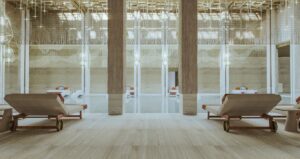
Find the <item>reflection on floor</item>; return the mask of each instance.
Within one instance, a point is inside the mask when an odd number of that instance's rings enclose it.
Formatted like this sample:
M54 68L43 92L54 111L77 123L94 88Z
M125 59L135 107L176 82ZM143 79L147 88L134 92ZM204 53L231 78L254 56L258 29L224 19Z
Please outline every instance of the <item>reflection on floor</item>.
M164 97L160 95L142 95L139 97L127 97L124 102L124 113L180 113L180 96L170 96ZM88 112L93 113L108 113L108 95L90 95L88 96L84 96L80 98L75 99L70 97L65 99L65 102L74 104L75 103L84 103L89 105ZM202 113L201 104L218 104L220 100L220 96L215 94L208 94L204 95L198 95L198 113Z
M94 158L105 159L214 159L218 158L223 159L297 159L300 155L300 135L295 133L290 133L283 131L284 122L279 122L279 129L278 133L272 133L266 130L236 130L231 133L224 132L222 126L222 121L206 120L206 114L201 113L196 116L184 116L180 114L157 114L153 113L135 114L125 114L121 116L108 116L107 114L95 113L84 113L84 120L66 120L64 130L59 132L55 132L47 130L20 130L14 133L0 133L0 158L21 159L72 159L90 159ZM249 120L235 121L245 125L264 125L268 123L266 120L256 119ZM46 124L55 122L44 119L26 119L19 124L29 123L33 124L39 122Z
M144 95L146 96L141 96L137 98L132 97L128 98L125 99L124 106L124 113L180 113L180 106L179 97L169 97L163 98L162 96L158 95ZM66 103L85 103L89 105L89 107L87 111L90 113L107 113L108 111L108 96L106 95L88 95L90 96L85 96L81 98L77 98L75 101L73 98L66 98Z
M180 107L180 96L170 96L164 97L160 95L142 95L139 97L127 97L124 102L124 113L180 113L181 108ZM89 105L88 112L91 113L108 113L108 96L104 94L105 95L90 95L75 99L70 97L65 99L65 103L76 103L78 104L83 103ZM198 109L198 113L202 113L204 112L201 108L203 104L216 104L216 105L220 104L221 96L218 94L198 94L198 100L197 105ZM290 97L282 96L281 104L290 104Z

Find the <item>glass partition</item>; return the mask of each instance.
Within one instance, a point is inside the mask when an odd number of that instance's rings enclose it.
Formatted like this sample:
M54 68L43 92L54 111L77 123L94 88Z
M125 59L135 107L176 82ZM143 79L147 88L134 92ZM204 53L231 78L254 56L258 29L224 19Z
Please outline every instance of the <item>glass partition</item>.
M179 102L180 98L179 97L179 73L178 75L179 67L179 40L178 35L179 25L179 4L174 2L174 3L169 4L169 7L167 12L166 13L166 18L163 23L164 23L165 29L164 33L165 37L164 41L165 47L164 45L165 48L163 52L163 64L167 66L166 72L167 70L166 79L166 91L165 108L167 108L163 111L170 113L177 113L180 111Z
M162 1L153 2L141 0L142 1L130 0L127 3L127 27L126 68L126 94L127 98L126 102L126 106L131 104L130 109L135 109L135 112L163 112L167 111L166 107L169 102L166 97L170 97L170 92L175 93L174 98L178 95L178 53L178 39L177 35L178 19L178 3L171 1L166 2ZM174 102L170 102L173 106ZM175 98L175 104L177 102Z
M220 58L221 46L219 45L198 45L198 105L200 106L203 104L215 104L219 103L220 99ZM199 108L201 111L200 107Z
M140 54L141 74L141 94L162 94L162 40L163 36L162 29L162 22L158 19L162 16L158 13L149 13L145 12L141 14L141 19L140 23L141 27L140 33L141 41L140 40L141 47Z
M138 10L132 6L133 4L128 1L127 1L126 5L128 9L126 23L126 68L125 72L126 82L126 90L125 113L132 113L137 112L139 111L138 106L138 99L137 97L139 92L138 81L139 77L138 75L140 62L139 61L139 32L140 34L139 27L139 14Z
M226 49L226 63L228 70L228 83L227 91L230 93L267 93L267 41L267 31L268 33L267 27L269 22L266 16L265 12L263 12L263 6L259 6L258 10L250 10L252 9L242 11L239 13L229 12L226 22L228 26L227 36L228 42L228 49Z
M294 39L294 49L295 53L294 54L294 62L295 70L294 74L295 74L294 78L295 84L295 98L300 97L300 68L295 66L300 66L300 51L299 53L300 47L300 1L298 0L296 0L295 4L294 5L294 33L293 31Z
M151 13L143 11L141 12L140 27L140 87L141 91L140 102L141 112L157 112L161 109L162 103L162 94L163 88L162 81L163 83L162 74L162 43L163 34L162 29L162 22L160 21L161 13Z
M221 102L221 97L226 93L267 93L268 89L267 53L268 41L268 32L267 27L269 22L267 18L267 9L263 4L255 6L246 2L244 6L238 2L234 3L228 7L226 7L228 2L222 1L205 5L206 3L202 1L198 1L198 86L198 101L199 105L206 104L216 104Z
M214 12L207 10L200 10L200 6L199 6L198 13L198 109L201 113L201 104L217 104L220 102L221 86L221 60L222 52L221 54L222 48L222 39L224 39L223 34L223 22L221 18L221 11L219 10ZM202 1L198 1L198 5L202 4Z
M230 45L228 54L229 56L228 64L229 70L229 92L233 93L235 92L244 91L250 93L267 93L267 63L266 50L266 46L262 45Z
M92 94L106 94L107 92L107 65L108 51L107 47L108 33L107 27L108 23L108 15L105 10L97 11L99 12L93 12L91 9L86 15L86 19L85 23L86 33L85 31L87 41L86 45L87 49L86 50L88 58L89 63L88 61L86 64L90 71L90 87L89 85L90 91L88 91Z
M38 14L33 10L30 17L30 32L29 36L30 40L29 57L29 89L30 93L45 93L50 91L63 90L65 91L65 96L69 96L73 92L82 91L82 68L84 63L83 59L82 40L84 36L82 28L83 16L80 12L44 12L39 10Z
M4 85L3 93L5 94L16 93L20 93L20 77L19 66L20 68L19 61L19 54L21 50L22 45L21 44L21 35L22 23L24 23L24 19L22 19L22 14L21 10L20 10L11 4L7 2L5 6L4 3L0 6L2 7L6 7L1 9L1 13L3 11L0 16L0 24L2 28L1 33L0 41L3 41L10 40L5 43L1 44L2 58L3 62L1 66L2 71L4 76L0 76L4 78L0 80L2 81Z
M133 14L135 13L128 13L126 27L127 25L126 48L126 87L127 95L133 97L136 95L137 87L136 89L135 69L138 65L139 62L137 58L138 54L137 49L138 46L136 46L138 42L138 27L136 26L138 22L137 21L136 16L138 16Z
M294 39L293 30L294 29L293 24L294 16L297 16L293 14L294 6L294 0L289 0L287 1L280 1L280 5L272 10L271 15L272 13L271 27L272 35L271 33L273 48L272 53L274 57L273 59L273 85L274 89L273 92L280 94L282 98L281 103L284 104L288 104L295 103L295 101L292 90L294 80L292 77L294 76L294 67L291 67L292 62L292 58L294 58L294 54L297 54L296 50L294 52L294 42L293 44Z

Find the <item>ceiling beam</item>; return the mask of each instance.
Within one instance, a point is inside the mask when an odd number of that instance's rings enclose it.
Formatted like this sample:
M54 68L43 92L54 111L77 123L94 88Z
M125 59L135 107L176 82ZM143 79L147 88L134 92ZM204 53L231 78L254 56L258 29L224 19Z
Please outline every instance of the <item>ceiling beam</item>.
M84 13L88 12L87 11L86 7L85 7L81 5L80 4L78 1L79 0L71 0L72 5L81 12Z

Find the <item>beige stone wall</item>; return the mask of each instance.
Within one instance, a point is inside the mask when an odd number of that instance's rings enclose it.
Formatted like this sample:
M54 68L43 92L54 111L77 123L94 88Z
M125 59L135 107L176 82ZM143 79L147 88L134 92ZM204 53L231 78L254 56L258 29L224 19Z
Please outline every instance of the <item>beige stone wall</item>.
M81 45L31 45L30 50L30 92L45 92L46 90L53 89L60 85L68 86L73 90L81 90L81 78L82 74L81 65L82 64L81 57ZM91 93L107 93L107 53L101 46L97 45L92 45L94 46L89 46L90 50L90 71L91 85L90 89Z
M141 93L150 94L160 94L162 90L161 72L161 69L157 68L142 68L141 71Z
M92 68L90 71L90 92L93 93L107 93L107 68Z
M236 89L238 87L245 86L249 88L249 89L253 89L256 90L261 93L266 93L267 91L267 59L266 46L255 46L257 45L242 46L236 45L238 46L230 46L229 52L229 89L232 90Z
M48 90L52 90L59 86L66 86L73 90L81 90L81 69L80 46L72 45L73 46L67 45L63 46L59 45L31 45L29 51L30 58L29 83L29 89L31 93L43 93Z
M259 45L233 45L229 47L229 59L228 63L229 67L229 89L232 90L238 87L242 86L246 86L250 89L254 89L262 93L266 92L267 86L267 76L266 47ZM199 45L200 50L198 52L198 87L199 93L220 93L220 50L221 46L217 45L213 46ZM228 62L224 61L225 65Z
M31 68L30 71L30 93L44 93L48 90L55 90L56 87L61 86L65 86L69 87L72 91L79 90L81 90L81 70L77 68L65 68L61 69L57 68Z
M219 67L213 67L209 68L204 68L198 69L198 93L219 93L220 91L220 71Z

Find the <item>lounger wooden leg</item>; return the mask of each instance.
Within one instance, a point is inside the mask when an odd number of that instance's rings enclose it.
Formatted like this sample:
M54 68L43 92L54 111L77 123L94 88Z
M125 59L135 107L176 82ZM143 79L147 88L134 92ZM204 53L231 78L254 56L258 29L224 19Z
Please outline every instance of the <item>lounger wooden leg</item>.
M56 117L56 127L57 131L60 131L60 128L59 123L60 125L58 117Z
M63 119L62 121L63 115L48 116L49 119L53 118L57 121L56 122L55 126L19 126L18 123L19 118L26 118L26 115L22 114L19 115L15 116L14 115L13 126L11 127L11 131L15 131L18 129L16 128L25 129L57 129L55 130L59 131L63 129Z
M210 112L208 110L207 114L207 118L209 121L210 117Z
M277 123L272 116L264 114L262 116L256 117L254 118L263 118L268 120L269 121L269 125L267 126L259 126L261 127L255 126L234 126L230 125L231 118L232 119L241 119L244 117L240 116L229 116L227 115L221 116L225 119L223 124L224 130L224 131L228 132L233 129L269 129L273 132L276 132L278 127L277 124ZM252 118L254 117L249 117ZM247 116L246 118L248 118Z
M18 122L19 118L24 118L27 116L24 114L20 114L13 117L13 124L11 128L11 131L16 131L18 127Z
M13 124L11 130L12 132L13 130L13 132L17 130L19 117L14 117Z
M82 119L82 111L80 111L80 119Z
M13 126L12 124L11 130L12 132L16 131L16 128L18 124L18 119L14 119L13 122Z
M63 122L62 117L64 116L61 115L59 115L55 117L56 119L56 127L57 131L59 131L63 129Z
M271 116L266 114L263 114L261 117L266 119L269 120L269 128L272 132L276 132L278 128L277 122L273 120L275 119Z
M272 132L276 132L278 128L277 122L273 120L273 117L270 117L269 120L269 126Z
M224 116L225 120L223 123L223 125L224 131L229 132L230 130L230 117L228 116Z

